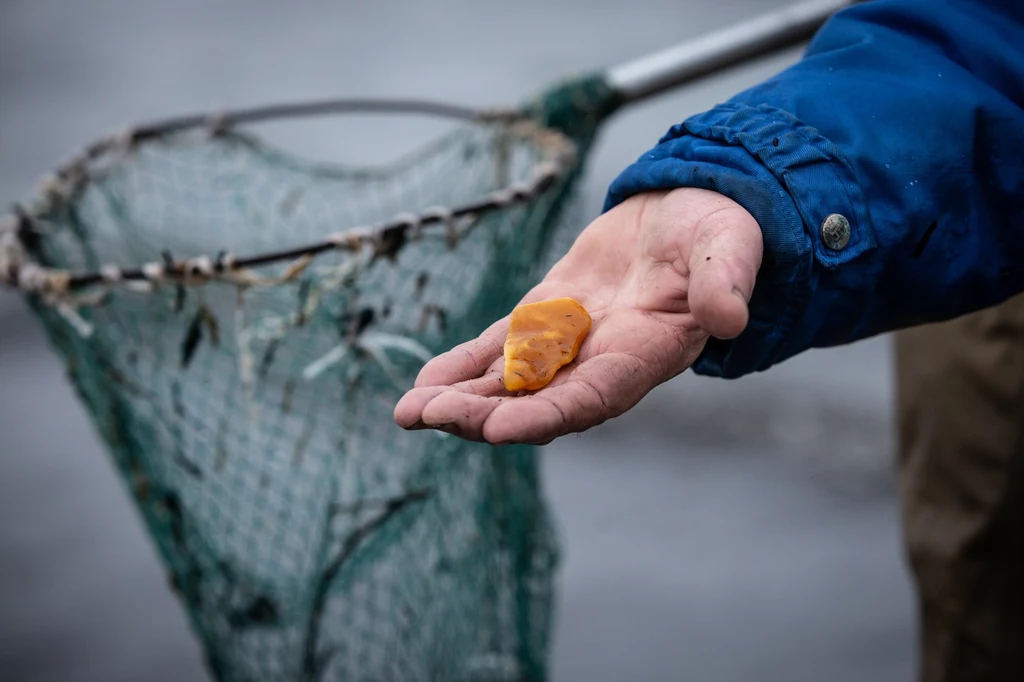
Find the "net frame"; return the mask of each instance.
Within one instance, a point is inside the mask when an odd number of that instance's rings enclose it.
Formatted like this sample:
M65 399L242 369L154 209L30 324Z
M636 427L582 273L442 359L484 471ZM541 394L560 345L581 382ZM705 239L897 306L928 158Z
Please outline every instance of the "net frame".
M41 297L88 336L90 327L73 310L101 299L104 291L124 284L138 291L151 291L164 282L179 286L197 286L213 281L227 281L246 286L279 284L292 278L320 254L339 251L354 253L369 248L377 255L391 257L408 241L417 239L424 229L442 229L452 245L485 214L516 204L528 204L551 190L570 176L578 159L578 145L572 138L553 127L542 126L531 111L520 109L473 109L430 100L344 99L275 105L215 113L184 116L132 127L120 133L100 138L40 179L35 196L25 205L15 204L11 214L0 217L0 283L27 295ZM223 250L217 253L195 254L181 261L166 257L161 261L131 264L107 263L90 272L74 272L38 264L30 256L31 245L46 237L41 218L51 211L69 205L91 181L100 179L140 146L188 131L202 132L210 136L235 135L243 138L249 134L238 129L246 124L297 118L356 113L413 114L441 117L466 123L501 127L509 142L528 141L544 153L528 179L513 181L474 200L454 206L431 206L416 212L401 212L389 220L369 225L353 225L328 233L318 241L267 252L239 255ZM278 277L260 277L254 269L285 264Z

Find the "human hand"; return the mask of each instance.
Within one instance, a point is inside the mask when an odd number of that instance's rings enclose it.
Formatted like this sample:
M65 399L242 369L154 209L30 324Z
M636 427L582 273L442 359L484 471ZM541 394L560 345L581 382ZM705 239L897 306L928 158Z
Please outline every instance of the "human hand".
M510 394L503 386L503 346L510 318L500 319L478 337L432 359L421 370L413 388L395 405L395 423L406 429L434 428L471 440L497 444L520 443L545 444L562 435L587 430L634 407L651 389L685 371L698 357L710 336L730 339L740 334L748 322L748 304L763 254L762 234L756 220L736 202L715 192L690 188L636 195L596 219L579 236L570 250L521 301L526 303L568 296L578 300L592 316L592 326L575 360L558 371L553 380L541 390L521 395Z

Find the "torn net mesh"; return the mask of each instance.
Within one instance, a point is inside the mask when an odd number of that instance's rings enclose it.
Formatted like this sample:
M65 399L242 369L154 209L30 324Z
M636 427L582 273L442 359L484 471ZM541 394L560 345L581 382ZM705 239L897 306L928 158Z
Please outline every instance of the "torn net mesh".
M36 307L140 510L201 641L213 676L223 680L539 680L545 677L557 544L541 492L533 448L513 446L496 449L428 432L404 432L392 423L393 407L422 364L424 349L433 354L471 337L509 310L551 261L541 257L552 234L571 235L562 184L533 201L483 215L452 244L445 230L430 230L388 255L325 253L287 284L243 288L225 282L183 287L165 283L149 294L121 286L81 313L96 331L85 338L45 304ZM32 247L32 256L48 266L91 271L106 263L133 264L219 252L253 254L315 241L332 231L386 220L401 212L464 203L528 174L543 152L527 140L509 141L497 125L466 126L392 167L371 169L327 167L301 160L241 134L182 133L142 144L88 183L74 200L39 219L45 237Z

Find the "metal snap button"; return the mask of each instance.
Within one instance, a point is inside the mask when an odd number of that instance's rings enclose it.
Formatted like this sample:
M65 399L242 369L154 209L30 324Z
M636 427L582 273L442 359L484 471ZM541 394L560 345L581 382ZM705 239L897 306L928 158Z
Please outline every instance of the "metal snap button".
M851 227L847 218L840 214L830 214L823 221L820 228L821 237L828 248L834 250L841 250L846 247L849 242L851 234Z

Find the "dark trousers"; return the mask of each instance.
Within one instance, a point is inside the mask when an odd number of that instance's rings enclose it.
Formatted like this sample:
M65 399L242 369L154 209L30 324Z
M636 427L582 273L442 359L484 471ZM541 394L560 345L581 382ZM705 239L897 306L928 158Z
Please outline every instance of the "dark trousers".
M896 334L901 493L905 542L920 604L920 682L1024 682L1024 299L1024 295L993 308L945 323L914 328Z

